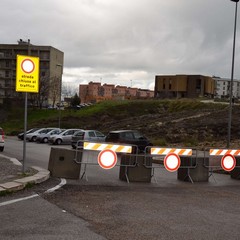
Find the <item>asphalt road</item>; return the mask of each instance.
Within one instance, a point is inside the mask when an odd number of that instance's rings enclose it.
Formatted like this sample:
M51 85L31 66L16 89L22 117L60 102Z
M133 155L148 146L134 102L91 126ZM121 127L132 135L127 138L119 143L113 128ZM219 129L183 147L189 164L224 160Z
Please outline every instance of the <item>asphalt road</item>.
M151 183L128 183L119 179L119 166L107 171L102 169L96 165L88 165L86 173L83 179L67 180L67 184L53 193L46 195L45 190L58 183L58 179L51 179L45 183L20 193L5 197L0 197L1 202L32 195L38 193L37 197L8 205L0 207L1 216L0 235L7 239L125 239L202 239L240 239L240 209L239 205L240 193L240 181L231 179L229 175L213 173L208 182L194 184L177 180L177 173L169 173L163 168L157 168ZM29 143L30 155L32 150L36 156L31 158L33 162L37 163L37 156L41 157L38 163L46 166L48 161L47 151L43 154L43 149L35 151L37 144ZM14 155L13 151L6 149L10 152ZM46 145L41 148L50 147Z
M31 142L26 142L26 167L35 166L43 167L43 168L47 169L48 165L49 157L52 145L47 144L43 144ZM7 136L5 140L5 148L3 154L4 154L10 157L16 158L20 161L24 160L23 159L23 141L17 139L19 138L10 136L12 137ZM63 145L58 147L69 147L70 149L70 146L66 146Z
M22 193L18 193L14 196L0 197L0 209L1 214L0 229L0 238L6 240L40 240L44 239L49 240L62 240L60 239L74 240L79 239L84 240L88 239L97 240L101 240L105 238L97 234L89 228L89 223L83 219L78 217L71 213L55 205L44 199L43 194L43 188L46 188L46 182L44 187L42 186L40 191L39 186L38 186L30 190L23 191ZM14 203L9 202L12 200L21 200ZM27 197L33 197L29 199L23 199ZM54 184L48 182L48 185ZM6 205L1 205L2 204L8 204Z

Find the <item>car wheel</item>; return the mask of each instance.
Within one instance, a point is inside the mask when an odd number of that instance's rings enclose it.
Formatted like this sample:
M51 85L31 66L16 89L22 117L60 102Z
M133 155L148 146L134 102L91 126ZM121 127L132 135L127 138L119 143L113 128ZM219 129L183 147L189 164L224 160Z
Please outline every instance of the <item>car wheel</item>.
M36 138L38 137L34 136L31 138L32 143L33 142L36 142Z
M60 145L62 142L62 140L60 139L58 139L55 141L57 145Z
M0 147L0 152L3 152L4 148L5 147Z
M48 138L43 138L42 142L43 140L43 143L47 143L48 142Z

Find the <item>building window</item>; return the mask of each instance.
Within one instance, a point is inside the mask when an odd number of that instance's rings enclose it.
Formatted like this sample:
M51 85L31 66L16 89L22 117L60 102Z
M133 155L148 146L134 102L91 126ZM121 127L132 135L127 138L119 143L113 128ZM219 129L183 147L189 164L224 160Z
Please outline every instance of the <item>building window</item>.
M172 88L172 80L170 78L169 83L169 90L173 89Z
M200 90L201 88L201 79L197 79L196 85L196 89Z

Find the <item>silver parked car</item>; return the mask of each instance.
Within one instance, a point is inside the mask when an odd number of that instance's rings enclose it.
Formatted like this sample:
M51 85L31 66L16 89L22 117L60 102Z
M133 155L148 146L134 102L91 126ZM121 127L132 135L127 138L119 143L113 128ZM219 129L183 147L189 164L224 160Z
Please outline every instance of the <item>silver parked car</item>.
M63 144L71 144L72 135L76 132L82 129L68 129L64 131L57 135L54 135L50 136L49 141L50 144L54 144L58 145Z
M30 129L26 131L26 134L32 133L39 129L40 128L32 128L34 129ZM24 138L24 132L22 132L18 134L18 138L19 140L23 140Z
M83 144L84 141L88 141L99 142L105 141L105 137L107 137L102 133L96 130L83 130L75 133L74 134L72 137L72 141L71 144L73 149L76 149L76 147L81 148L82 148Z
M62 129L56 128L58 129L54 129L48 132L44 132L38 135L36 139L36 142L43 143L47 143L50 137L50 136L59 134L65 130L66 129Z
M31 133L26 134L26 140L31 142L35 142L37 138L37 136L43 133L47 133L52 130L57 128L41 128Z

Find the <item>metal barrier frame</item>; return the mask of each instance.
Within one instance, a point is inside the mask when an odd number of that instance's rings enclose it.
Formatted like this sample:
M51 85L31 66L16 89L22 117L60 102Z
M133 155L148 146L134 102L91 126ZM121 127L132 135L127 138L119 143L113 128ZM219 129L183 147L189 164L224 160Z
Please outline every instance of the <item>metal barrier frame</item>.
M87 161L85 162L80 161L82 162L77 161L79 152L82 152L82 154L87 153L93 153L93 152L95 153L96 151L100 153L103 150L92 150L84 149L84 142L90 143L101 144L106 144L106 142L94 142L79 140L77 143L75 151L75 156L74 160L77 164L84 165L84 169L82 174L79 179L83 179L84 175L86 177L86 181L88 181L87 174L87 165L92 165L99 166L98 162L89 161L90 156L89 155L89 154L87 156ZM108 145L112 145L114 146L119 145L128 147L132 147L132 152L134 148L135 150L136 148L136 153L134 154L132 153L116 152L117 155L121 154L121 155L125 154L129 156L135 157L139 155L138 153L140 152L137 146L135 145L118 144L114 143L107 143ZM128 184L129 182L129 178L127 172L128 167L136 167L138 164L137 159L136 162L133 164L117 164L114 166L125 167L125 176L127 180ZM78 144L79 142L83 142L83 146L79 147L78 148ZM109 149L111 148L107 148L105 149Z
M206 152L209 159L209 163L211 158L212 159L218 161L219 161L219 165L210 165L205 164L204 166L208 168L209 168L209 178L212 177L213 177L214 181L217 182L213 174L214 172L214 170L222 170L226 172L222 167L221 164L221 160L224 155L230 153L230 155L232 152L234 157L239 156L240 158L240 154L236 155L231 151L236 151L238 150L228 149L227 150L224 148L216 148L216 150L225 150L224 153L225 154L212 155L210 154L210 150L215 148L205 148L204 151L204 156ZM235 168L240 168L240 166L237 166L236 164ZM240 175L239 176L240 178Z
M180 166L179 168L183 169L187 169L187 174L185 178L185 179L188 178L192 182L190 183L195 183L194 182L190 174L190 169L195 169L198 165L197 161L195 161L196 163L194 166L192 163L194 158L197 159L198 155L198 150L196 149L191 149L192 151L191 155L187 155L179 154L179 156L189 156L191 159L191 166ZM146 146L145 152L149 153L147 154L149 155L145 155L145 159L148 157L161 156L161 157L165 156L170 153L156 154L151 154L151 148L165 148L167 147L152 146L148 146L147 148ZM163 165L159 166L148 166L145 160L144 166L147 168L151 168L153 169L152 172L153 173L152 178L153 176L156 183L157 183L157 181L154 175L155 171L155 169L160 168L165 168ZM172 152L174 152L174 150L180 149L186 150L190 150L189 148L185 148L177 147L179 148L173 147L169 147L166 149L174 149L173 150ZM195 154L195 155L193 154L194 152Z

